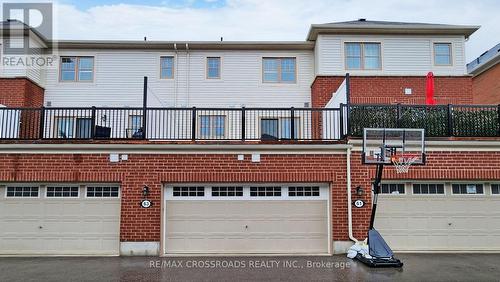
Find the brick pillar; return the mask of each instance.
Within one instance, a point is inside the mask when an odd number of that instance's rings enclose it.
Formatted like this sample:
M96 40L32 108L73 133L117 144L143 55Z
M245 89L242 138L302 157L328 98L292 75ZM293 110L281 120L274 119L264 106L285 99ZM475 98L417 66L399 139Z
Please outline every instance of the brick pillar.
M0 78L0 104L8 107L9 108L39 108L43 106L44 100L44 89L27 78ZM27 139L36 139L39 135L39 125L41 116L41 112L38 110L24 110L19 113L12 111L6 116L12 118L19 117L19 129L18 133L20 138ZM10 120L5 122L11 122Z

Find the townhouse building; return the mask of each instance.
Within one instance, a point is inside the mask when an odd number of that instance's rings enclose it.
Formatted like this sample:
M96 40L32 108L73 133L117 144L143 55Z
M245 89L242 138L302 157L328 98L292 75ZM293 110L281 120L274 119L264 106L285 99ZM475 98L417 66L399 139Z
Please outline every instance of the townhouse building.
M50 48L53 65L21 67L3 64L0 70L0 222L0 255L146 255L229 254L330 254L343 252L356 240L364 240L369 223L374 167L362 164L360 135L364 127L413 127L426 129L427 165L416 167L405 174L386 171L376 226L396 251L499 251L500 246L492 239L500 235L500 215L497 210L500 182L498 106L473 106L472 78L467 72L465 61L465 42L479 27L471 26L369 21L362 19L358 21L312 25L304 42L186 42L46 40L17 22L4 22L2 28L19 26L23 33L12 33L21 38L29 35L44 57ZM434 73L436 106L425 106L426 74ZM354 198L366 204L359 208L352 205Z

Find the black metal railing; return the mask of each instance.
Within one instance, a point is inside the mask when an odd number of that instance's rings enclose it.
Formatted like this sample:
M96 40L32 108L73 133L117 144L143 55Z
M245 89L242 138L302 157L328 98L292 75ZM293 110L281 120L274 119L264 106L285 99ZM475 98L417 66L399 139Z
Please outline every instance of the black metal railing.
M206 140L263 141L331 141L343 139L347 136L361 137L364 128L424 128L427 137L500 137L500 106L460 105L437 105L433 106L419 105L348 105L342 104L337 108L156 108L42 108L0 108L0 139L13 140L62 139L66 140L105 139L131 139L195 141Z
M331 141L343 138L347 130L347 123L343 113L347 109L333 108L324 109L302 108L148 108L54 108L0 108L0 139L17 139L24 140L47 139L83 140L88 139L137 139L160 140L231 140L254 141L282 141L291 140L295 141L320 140Z
M500 137L500 124L499 120L500 112L500 106L480 105L404 105L399 104L395 105L350 105L349 131L349 135L357 137L362 136L363 128L424 128L427 137Z

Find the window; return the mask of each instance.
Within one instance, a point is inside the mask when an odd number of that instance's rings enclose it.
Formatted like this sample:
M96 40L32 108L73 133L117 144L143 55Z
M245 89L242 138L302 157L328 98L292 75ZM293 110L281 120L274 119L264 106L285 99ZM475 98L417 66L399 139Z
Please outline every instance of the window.
M413 184L413 194L445 194L444 189L444 184Z
M290 57L288 58L263 58L263 82L278 83L296 83L296 58Z
M128 135L129 139L131 137L137 138L142 137L142 115L129 115L129 121Z
M56 117L55 121L56 123L56 137L66 139L75 137L74 136L74 123L75 119L72 117Z
M281 187L250 187L250 196L253 197L280 197L281 195Z
M47 197L49 198L54 197L71 197L75 198L79 196L79 187L75 186L71 186L73 187L47 187L46 196Z
M222 138L225 136L225 132L226 116L220 115L201 115L200 118L200 132L201 138L208 139L213 139Z
M451 50L451 43L434 43L434 61L435 65L452 65Z
M76 121L76 138L86 139L91 138L92 124L92 119L90 118L77 118Z
M170 56L166 57L160 57L160 78L163 79L170 79L174 78L174 57Z
M25 186L21 186L23 187L7 187L6 193L6 197L25 197L29 198L32 197L37 198L39 194L39 187Z
M221 58L219 57L208 57L207 60L207 78L210 79L220 79L221 77Z
M291 139L291 123L292 119L290 118L280 118L280 138L285 139ZM297 118L294 118L294 138L297 139L299 135L299 128L300 118L295 117Z
M119 187L103 186L88 186L86 195L90 198L115 198L119 197Z
M381 43L345 43L345 55L346 69L361 70L366 70L381 69Z
M288 190L288 195L291 197L301 197L316 196L320 196L320 194L319 187L289 187Z
M278 139L278 119L263 118L262 120L261 118L261 139L265 140L272 139Z
M497 195L500 194L500 184L491 184L491 194Z
M236 196L239 197L243 196L243 187L212 187L212 196L215 197L232 197Z
M204 187L173 187L173 196L176 197L203 197L204 195Z
M266 140L271 140L280 138L283 139L291 139L291 118L261 118L261 139ZM299 134L299 130L300 118L294 118L294 138L298 138Z
M94 66L94 57L61 57L61 61L60 80L63 81L72 81L76 82L79 81L86 82L90 82L93 80Z
M381 189L380 193L385 194L405 194L405 185L401 183L397 184L381 184Z
M453 194L483 194L484 192L483 185L481 184L452 184L452 190Z

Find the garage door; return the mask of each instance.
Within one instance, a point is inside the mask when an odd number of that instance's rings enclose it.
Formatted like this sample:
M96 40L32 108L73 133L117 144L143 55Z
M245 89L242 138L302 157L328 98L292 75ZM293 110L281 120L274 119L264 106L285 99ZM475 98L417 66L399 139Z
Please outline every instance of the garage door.
M384 184L385 193L393 192L393 194L384 194L380 197L375 226L394 250L409 251L500 251L500 245L500 197L497 184L474 183L401 183L399 184ZM400 194L394 194L397 190Z
M0 187L0 255L119 255L119 227L120 209L119 186L95 185L90 186L74 185L9 185Z
M253 185L197 185L195 186L168 186L165 190L165 229L164 250L166 254L183 253L214 254L218 253L259 254L267 253L272 254L298 254L302 253L315 254L328 253L329 247L329 216L328 199L329 191L326 186L315 185L267 185L263 186Z

